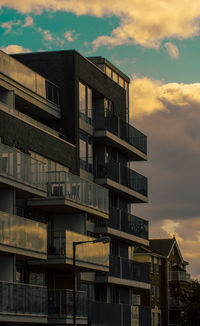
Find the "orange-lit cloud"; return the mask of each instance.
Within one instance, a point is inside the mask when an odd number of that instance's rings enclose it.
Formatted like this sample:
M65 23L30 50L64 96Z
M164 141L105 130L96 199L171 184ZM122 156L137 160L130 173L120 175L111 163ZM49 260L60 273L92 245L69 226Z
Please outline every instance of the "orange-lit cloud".
M74 41L76 38L76 36L74 36L75 30L68 30L70 31L66 31L63 35L68 41L69 42L74 42Z
M173 44L170 42L166 42L165 44L165 48L166 48L170 56L174 59L178 59L179 57L179 51L177 47Z
M139 44L143 46L158 49L162 40L168 38L186 39L198 35L199 29L200 5L199 0L193 0L192 5L190 0L181 1L179 0L143 0L123 0L125 1L118 0L114 1L108 0L104 0L100 1L96 0L77 0L75 5L74 0L25 0L20 0L16 1L10 0L1 0L0 7L5 6L15 9L25 14L32 12L40 13L44 10L50 11L62 11L71 12L77 15L91 15L99 17L108 16L115 16L119 18L120 22L119 26L112 31L110 35L102 35L93 41L93 46L96 50L100 46L105 45L109 47L125 44Z
M18 45L9 45L6 47L1 47L1 50L7 53L8 54L23 53L27 53L32 52L31 50L27 48L23 48L22 46Z
M3 29L6 29L5 34L7 34L11 31L13 26L17 26L20 25L21 21L22 20L17 20L19 21L10 21L2 23L1 26Z
M171 106L182 107L180 106L191 107L200 105L200 83L189 84L177 83L170 83L164 84L160 81L153 80L145 77L143 78L137 78L133 80L130 86L130 111L131 117L140 117L154 113L158 111L168 111Z
M25 23L21 26L24 27L28 27L33 25L33 18L29 16L27 16L25 20Z

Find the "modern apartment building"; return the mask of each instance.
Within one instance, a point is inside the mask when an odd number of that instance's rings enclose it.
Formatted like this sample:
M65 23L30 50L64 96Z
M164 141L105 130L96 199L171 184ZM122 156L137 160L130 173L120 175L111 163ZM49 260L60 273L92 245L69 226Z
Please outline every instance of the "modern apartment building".
M150 325L150 309L148 303L150 289L149 264L135 261L134 247L149 245L148 234L148 222L131 214L131 206L147 202L147 179L130 168L130 162L147 160L147 141L146 136L129 124L129 78L104 58L99 57L85 58L74 50L54 52L26 54L10 56L0 51L0 232L0 324L7 325L43 324L60 325L72 324L74 315L73 293L74 283L76 290L76 325L143 326ZM102 236L109 236L110 243L101 242ZM76 258L76 273L74 281L73 259ZM76 257L73 256L73 243L76 243Z

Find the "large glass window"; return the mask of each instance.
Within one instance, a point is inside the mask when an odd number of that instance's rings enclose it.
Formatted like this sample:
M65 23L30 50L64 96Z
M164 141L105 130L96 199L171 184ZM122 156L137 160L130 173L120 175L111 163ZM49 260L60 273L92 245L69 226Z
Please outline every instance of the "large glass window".
M92 172L93 170L93 152L92 137L89 135L85 133L80 133L80 144L79 142L80 148L80 167L85 170L89 172Z
M114 113L114 108L113 103L109 100L105 98L104 99L104 116L107 117L113 117Z
M79 82L79 108L80 118L91 124L92 122L92 90L81 82Z

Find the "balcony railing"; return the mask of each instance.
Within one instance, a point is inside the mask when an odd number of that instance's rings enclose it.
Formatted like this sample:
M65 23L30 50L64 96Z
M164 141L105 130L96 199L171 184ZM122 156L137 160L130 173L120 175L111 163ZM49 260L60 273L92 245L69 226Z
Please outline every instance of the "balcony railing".
M45 164L42 162L33 158L32 157L17 150L16 148L7 146L3 144L0 144L0 175L7 178L32 187L46 192L46 173L45 175L46 168Z
M184 271L169 271L169 281L181 281L190 282L191 278L190 280L190 274Z
M4 245L22 249L34 252L43 254L47 254L47 228L46 224L35 221L0 211L0 245Z
M47 288L45 287L33 285L0 281L0 314L6 315L7 314L27 315L31 318L31 315L47 316Z
M105 267L109 267L109 243L102 243L87 243L83 244L77 248L76 255L76 261ZM72 259L73 255L73 242L82 241L88 241L95 240L95 238L89 237L83 234L76 233L71 231L60 231L56 230L54 236L54 240L55 254L66 257L67 258Z
M96 128L97 130L102 129L104 128L120 138L138 149L142 152L146 154L147 154L147 139L146 135L145 135L134 127L119 118L120 117L114 116L110 116L112 117L106 117L104 118L104 122L102 124L98 124L101 122L97 121L96 124Z
M54 315L62 317L62 318L66 317L73 317L73 292L72 290L60 289L59 290L55 289L53 290L49 290L48 293L49 293L48 298L48 310L49 316ZM76 317L80 318L87 318L88 316L88 297L86 292L81 291L77 291L76 294Z
M92 302L91 320L92 324L97 325L121 326L127 326L131 325L131 315L130 311L131 307L132 306L113 303L96 302Z
M112 208L110 208L109 214L109 218L108 220L102 219L98 219L95 221L95 225L97 228L100 227L109 227L138 237L149 240L148 239L148 221L120 210Z
M147 178L127 167L127 166L113 160L109 160L107 163L103 164L96 164L96 169L95 173L97 178L109 178L114 181L120 184L138 192L145 196L147 196Z
M59 88L51 82L47 80L43 77L34 71L13 58L5 53L1 51L0 54L0 72L9 77L18 83L24 86L35 93L36 93L41 96L48 99L56 104L58 104L59 96Z
M110 256L110 276L116 277L124 279L136 281L141 282L149 283L149 268L148 264L138 262L121 257L115 256Z
M48 172L48 197L63 197L70 200L106 213L108 213L108 190L100 186L79 177L73 174L66 172Z
M121 326L128 326L132 325L145 326L149 326L151 322L150 321L150 308L141 306L139 307L129 305L114 303L97 302L92 302L91 317L91 324L98 325Z

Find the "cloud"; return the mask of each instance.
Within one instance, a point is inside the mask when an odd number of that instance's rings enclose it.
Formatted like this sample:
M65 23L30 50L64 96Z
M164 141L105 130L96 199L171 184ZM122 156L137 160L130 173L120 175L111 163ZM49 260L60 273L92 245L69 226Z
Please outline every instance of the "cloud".
M6 30L5 34L7 34L11 31L13 26L17 26L20 25L21 21L22 20L17 20L19 21L14 22L16 21L10 21L2 23L1 26L3 29L7 29Z
M165 44L165 48L166 48L170 56L174 59L178 59L179 57L179 51L177 47L173 44L170 42L166 42Z
M193 0L192 5L190 0L183 1L179 0L168 1L148 0L143 1L139 0L116 0L114 3L110 0L87 0L89 1L80 0L76 1L76 5L74 5L74 0L63 1L57 0L20 0L16 1L10 0L1 0L1 6L9 7L17 10L24 14L32 12L40 13L44 10L50 11L60 11L71 12L77 15L90 15L98 17L110 16L114 16L118 17L120 22L118 27L112 30L111 35L102 35L92 42L95 50L103 45L110 47L125 44L139 44L142 46L158 49L162 41L167 38L187 39L199 34L200 3L199 0Z
M133 169L148 177L149 200L149 204L145 205L133 205L133 214L144 218L150 220L150 231L151 237L168 237L175 234L179 242L184 258L191 263L190 269L194 277L200 276L200 268L199 264L200 258L200 205L199 196L200 174L199 172L200 160L199 150L200 146L200 83L187 84L179 83L169 83L165 84L161 81L156 81L145 77L143 78L136 78L131 82L130 89L130 113L132 124L148 136L148 162L138 162L131 163Z
M137 78L133 79L130 85L130 102L131 112L130 110L131 117L141 117L145 115L149 115L156 112L161 111L169 112L170 106L179 107L192 107L200 105L200 83L187 84L179 83L171 83L163 84L163 82L159 80L153 80L144 76L143 78Z
M32 52L31 50L27 48L23 48L22 46L16 45L9 45L6 47L1 47L1 50L7 53L8 54L23 53L28 53Z
M68 41L69 42L74 42L75 38L75 36L73 36L73 35L75 31L76 30L69 30L71 31L66 31L63 35Z
M38 30L43 36L46 41L52 41L53 40L53 36L51 34L49 30L43 30L42 28L38 28Z
M22 26L22 27L26 27L34 25L33 24L33 18L29 16L27 16L25 20L25 22Z

